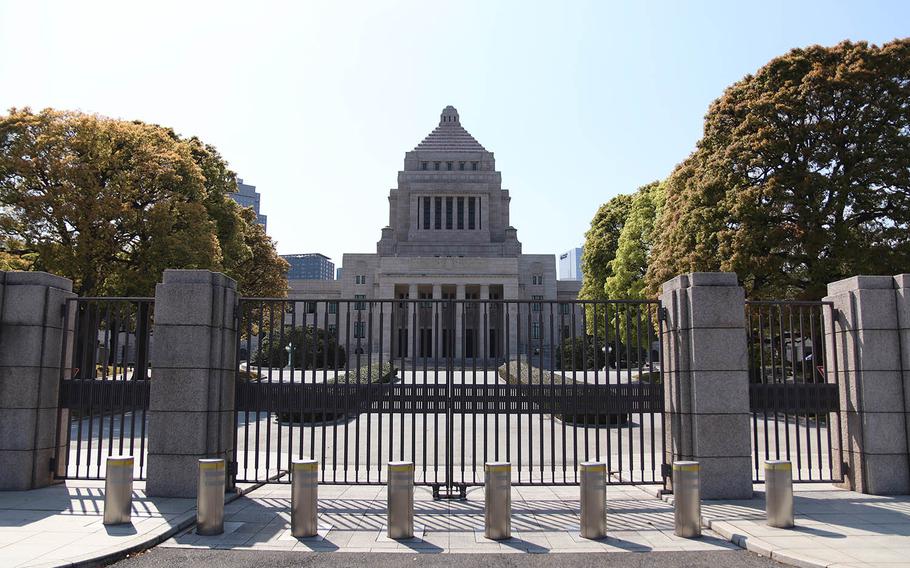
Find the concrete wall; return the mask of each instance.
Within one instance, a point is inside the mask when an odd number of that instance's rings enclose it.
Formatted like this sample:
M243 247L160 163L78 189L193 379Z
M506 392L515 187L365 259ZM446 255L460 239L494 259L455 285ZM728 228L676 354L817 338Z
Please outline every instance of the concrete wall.
M71 297L72 281L42 272L0 272L0 490L25 490L46 486L54 481L50 462L55 455L55 436L64 339L64 303Z

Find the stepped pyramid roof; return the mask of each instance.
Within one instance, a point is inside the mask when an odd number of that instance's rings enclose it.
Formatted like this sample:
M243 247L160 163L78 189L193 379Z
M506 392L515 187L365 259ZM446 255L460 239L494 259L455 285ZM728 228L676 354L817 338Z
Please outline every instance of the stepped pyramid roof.
M439 125L415 147L414 151L457 152L486 152L485 148L474 139L472 135L461 126L457 110L453 106L448 106L442 111Z

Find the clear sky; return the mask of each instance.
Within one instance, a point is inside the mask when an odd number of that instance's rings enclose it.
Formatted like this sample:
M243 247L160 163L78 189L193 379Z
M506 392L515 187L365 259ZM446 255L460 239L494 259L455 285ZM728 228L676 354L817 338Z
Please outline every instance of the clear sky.
M526 253L558 253L580 244L596 207L613 196L667 175L695 146L708 105L725 87L791 48L813 44L832 45L844 39L881 43L910 34L910 1L861 1L580 2L482 1L286 2L55 2L0 0L0 109L57 107L164 124L215 145L239 176L262 192L262 208L281 253L323 252L340 264L342 252L372 252L388 217L387 197L407 152L438 124L440 110L449 103L459 110L462 124L495 156L505 186L512 194L512 220Z

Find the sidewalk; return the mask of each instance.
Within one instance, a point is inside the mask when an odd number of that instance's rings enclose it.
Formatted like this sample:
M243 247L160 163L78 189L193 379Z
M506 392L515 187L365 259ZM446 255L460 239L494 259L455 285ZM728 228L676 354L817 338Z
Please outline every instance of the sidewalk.
M598 542L579 537L579 518L578 487L512 487L512 539L500 542L484 539L483 488L470 489L467 501L433 501L428 488L415 488L415 539L400 541L386 538L386 488L379 486L319 486L320 533L319 537L298 539L290 536L290 486L273 484L256 490L226 507L224 535L199 537L190 529L163 543L161 547L236 550L443 553L525 553L711 551L736 549L727 540L707 530L702 538L697 540L679 538L673 534L673 508L638 487L611 486L607 488L609 537Z
M768 527L765 523L764 485L755 485L755 499L742 501L705 501L702 508L703 519L712 530L740 546L783 563L801 567L858 568L910 566L910 496L873 496L840 489L828 484L794 484L794 498L795 528L787 530Z

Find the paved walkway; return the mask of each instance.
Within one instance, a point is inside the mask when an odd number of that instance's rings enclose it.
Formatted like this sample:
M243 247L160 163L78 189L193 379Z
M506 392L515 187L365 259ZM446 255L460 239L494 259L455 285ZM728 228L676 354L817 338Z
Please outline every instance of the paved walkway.
M147 498L144 493L144 483L135 482L131 525L106 527L102 524L104 499L103 482L71 481L66 483L32 491L12 492L0 492L0 566L58 566L111 555L118 557L125 550L146 547L148 542L165 538L175 531L191 525L195 519L195 499Z
M321 486L320 491L320 537L299 540L289 535L290 488L286 485L268 485L226 504L225 534L212 537L197 536L192 529L195 500L187 499L146 498L141 483L136 482L132 526L103 527L103 482L72 482L31 492L0 492L0 566L67 566L94 559L113 559L160 542L162 549L187 552L212 550L289 552L416 553L621 553L626 552L725 553L739 546L786 564L828 568L910 567L910 496L888 497L867 496L826 485L795 485L796 528L789 530L768 528L764 522L763 486L758 486L753 500L704 502L703 515L707 526L701 539L687 540L673 536L672 505L636 487L608 487L608 538L595 542L578 536L578 487L513 487L513 538L499 543L483 538L483 489L471 490L467 501L433 501L428 491L417 489L415 507L416 539L394 542L385 537L385 487L353 486Z
M830 485L796 484L794 506L796 527L788 530L771 528L765 524L764 501L764 486L755 485L755 498L747 501L708 501L703 504L703 518L715 532L747 549L787 564L806 567L852 568L910 566L910 496L874 496L838 489Z
M610 532L608 538L598 541L583 539L578 534L579 522L578 487L514 487L512 491L512 539L500 542L484 539L483 489L470 490L466 501L433 501L428 490L418 488L415 492L415 538L404 541L389 540L385 532L386 513L385 488L377 486L320 486L320 523L323 528L319 537L300 540L291 536L289 522L290 486L270 484L225 507L225 534L214 536L200 536L189 530L165 542L164 547L271 550L363 552L492 553L700 551L736 549L734 545L709 530L699 540L683 539L673 535L673 511L670 505L635 487L609 487L607 492Z

